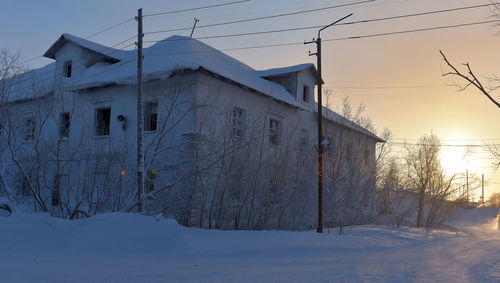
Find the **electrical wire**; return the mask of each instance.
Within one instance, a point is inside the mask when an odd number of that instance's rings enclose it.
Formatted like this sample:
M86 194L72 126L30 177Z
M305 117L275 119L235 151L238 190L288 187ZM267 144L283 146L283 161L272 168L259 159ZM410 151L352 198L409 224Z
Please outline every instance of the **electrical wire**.
M113 46L106 47L101 50L95 50L96 52L101 53L110 49L112 49L117 46L127 42L137 37L135 36L126 39L117 43L112 45ZM33 79L34 78L40 77L53 72L54 71L59 71L63 69L62 65L61 67L57 68L54 70L44 72L31 77L27 79L21 80L17 83L22 83ZM119 49L114 50L106 55L110 55L122 50L134 44L130 44L126 46ZM73 62L74 63L79 63L85 61L85 59L81 59Z
M355 39L370 38L374 37L394 35L419 32L445 29L455 28L469 26L484 24L493 23L500 23L500 20L491 20L487 21L484 21L468 23L452 25L432 27L428 28L415 29L411 30L399 31L382 33L367 35L355 36L340 38L322 40L325 41L333 41L350 40Z
M263 20L275 18L295 15L308 13L327 10L343 7L355 5L362 4L375 1L376 0L367 0L363 1L330 6L319 8L298 11L294 12L284 13L267 16L238 20L231 21L211 24L204 25L200 25L196 26L197 29L202 28L213 27L234 24L248 22ZM172 32L178 31L191 30L193 27L186 27L184 28L180 28L164 30L160 30L148 32L145 32L145 34L152 34Z
M327 39L323 39L322 42L327 42L358 39L369 38L383 36L394 35L419 32L454 28L477 25L491 23L500 23L500 20L488 20L490 21L485 21L466 23L453 25L439 26L426 28L407 30L390 32L355 36L337 38ZM253 32L243 33L239 33L222 35L218 35L199 37L196 38L197 40L227 38L245 36L249 36L274 33L294 31L300 30L317 28L323 26L311 26L305 27L273 30ZM192 38L171 39L167 39L169 38L161 40L155 40L143 41L149 43L157 43L175 41L192 40ZM289 45L294 45L299 43L287 43L278 46Z
M241 0L239 1L229 2L205 6L190 8L180 10L176 10L163 12L149 14L143 15L143 19L145 17L157 16L171 14L185 12L212 8L230 5L238 4L251 1L252 0Z
M369 89L367 90L376 89L418 89L433 88L437 88L450 87L447 85L422 85L420 86L417 85L413 86L333 86L325 88L326 89Z
M18 83L21 83L34 80L35 79L44 76L48 74L52 74L50 77L42 80L38 80L37 83L40 83L49 81L54 80L60 71L62 71L63 67L60 67L53 70L47 71L30 77L25 79L20 80ZM136 43L132 43L108 53L107 55L111 55L119 51L121 51L135 44ZM112 46L105 49L103 50L107 50L111 48L126 42L135 37L132 37L128 39L120 42ZM29 87L24 87L20 89L16 89L17 92L27 90L28 88ZM74 71L84 67L82 64L80 67L74 67ZM83 62L84 60L85 59L81 59L74 62L74 63ZM80 80L87 77L85 77L78 79Z
M455 144L442 144L439 146L446 147L456 147L473 148L477 147L478 148L483 148L487 147L488 145L484 145L472 144L459 144L461 145ZM426 146L426 144L416 143L397 142L387 141L386 143L393 145L400 146ZM490 145L488 146L496 146L500 146L500 144L494 144Z
M474 139L443 139L440 141L484 141L493 140L495 141L500 140L500 138L478 138ZM390 140L394 141L398 141L415 140L420 140L417 138L393 138Z
M443 13L453 12L472 9L494 6L500 4L500 2L492 2L492 3L460 7L447 9L435 10L431 11L400 15L394 16L384 17L371 19L354 21L341 23L336 25L349 25L362 23L366 23L382 21L398 19L413 17L429 15Z
M82 42L80 41L86 40L93 37L108 31L113 29L117 27L127 23L133 20L134 20L134 18L130 18L126 20L99 31L76 42ZM43 58L43 56L42 55L38 55L38 56L28 59L22 62L20 62L20 65L22 65L37 59L39 58Z

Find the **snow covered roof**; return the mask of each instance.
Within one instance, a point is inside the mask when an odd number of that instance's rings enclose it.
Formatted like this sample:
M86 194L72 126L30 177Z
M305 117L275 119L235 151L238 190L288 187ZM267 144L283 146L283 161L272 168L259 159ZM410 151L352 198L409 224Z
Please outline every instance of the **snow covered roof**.
M283 86L265 79L263 77L299 72L309 68L316 72L314 65L310 63L302 64L288 67L257 71L249 66L198 40L182 36L172 36L143 50L143 78L144 82L160 79L167 79L176 71L188 69L195 70L206 70L280 101L295 107L306 110ZM137 81L137 52L133 50L128 51L114 49L65 33L48 49L44 56L53 58L58 49L62 47L65 43L70 42L113 59L116 63L99 62L86 69L80 77L75 77L73 81L65 82L65 87L77 90L115 85L135 85ZM54 89L55 62L44 67L21 74L22 78L13 91L9 101L34 98L45 95ZM378 141L384 141L364 128L327 109L325 118L371 137Z
M12 80L12 86L9 92L7 93L8 97L5 97L5 102L11 102L38 98L46 95L52 92L54 88L54 81L55 63L51 63L39 69L34 69L11 78L7 78L6 80Z
M350 129L368 136L374 139L378 142L384 142L386 141L376 135L365 128L347 119L341 115L325 107L323 107L323 114L324 118L333 122L344 126ZM315 112L316 114L317 112L317 104L316 102Z
M292 66L278 68L274 68L266 70L261 70L257 71L258 75L262 77L277 76L292 73L299 72L306 69L311 68L313 68L314 72L316 72L316 70L313 63L306 63Z
M168 78L173 72L186 69L197 70L204 69L259 92L272 97L280 101L299 108L304 108L287 91L283 86L262 78L257 71L245 64L198 40L182 36L172 36L143 50L143 77L144 81ZM98 63L85 70L81 79L77 79L72 86L76 89L81 89L117 85L136 85L137 51L124 51L128 53L123 56L121 62L113 64Z
M55 59L55 55L59 49L63 46L68 42L71 42L81 47L95 52L103 55L112 61L116 62L120 61L120 57L126 53L120 50L115 49L84 39L70 34L64 33L60 37L44 54L43 56L48 58Z

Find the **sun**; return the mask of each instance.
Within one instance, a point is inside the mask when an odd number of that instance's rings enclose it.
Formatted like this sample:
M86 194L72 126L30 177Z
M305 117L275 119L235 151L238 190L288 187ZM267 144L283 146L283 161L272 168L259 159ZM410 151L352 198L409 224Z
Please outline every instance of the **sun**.
M468 169L469 161L463 148L457 147L442 147L440 151L439 156L441 163L442 167L446 173L446 174L451 175L464 172Z

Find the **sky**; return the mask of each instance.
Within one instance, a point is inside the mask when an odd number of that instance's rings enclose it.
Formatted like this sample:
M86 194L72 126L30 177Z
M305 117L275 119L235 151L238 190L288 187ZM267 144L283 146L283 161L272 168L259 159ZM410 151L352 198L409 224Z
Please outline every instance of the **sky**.
M344 97L348 95L354 106L362 102L366 107L366 114L371 117L378 129L389 128L396 142L414 143L424 134L433 133L439 136L444 144L442 157L445 169L450 173L468 170L471 175L485 174L486 186L486 197L500 189L500 171L492 169L492 158L488 152L479 148L466 148L454 145L496 143L500 144L500 110L473 88L459 92L453 85L461 80L441 75L448 70L439 53L441 49L456 66L468 62L480 79L500 73L500 27L484 24L447 29L348 40L326 41L332 39L477 22L492 20L488 7L392 20L336 26L322 32L323 46L322 53L324 88L332 90L333 107L340 107ZM70 33L83 38L137 16L137 8L143 8L143 15L235 1L228 0L192 1L169 1L161 0L139 1L132 0L82 1L4 1L0 21L2 28L0 47L15 51L19 50L23 61L42 55L62 33ZM197 28L194 32L194 38L272 30L326 25L353 12L346 22L485 4L490 1L450 0L377 0L335 9L321 9L315 12L215 27ZM253 0L231 5L187 12L144 17L145 46L151 45L147 41L160 40L175 34L189 35L190 30L150 34L154 31L191 27L196 16L200 21L197 26L326 7L362 1L358 0L276 0L270 1ZM299 44L317 37L317 28L305 30L223 38L201 39L206 43L219 49L290 43L299 43L295 45L224 51L228 54L256 69L279 67L309 62L316 63L316 57L308 55L308 51L315 51L315 46ZM124 24L88 39L110 46L137 35L137 24L133 19ZM26 63L31 68L37 68L51 62L45 58L37 58ZM402 144L392 144L395 152L403 152ZM121 48L133 43L134 38L116 47ZM492 95L499 100L500 90ZM125 49L134 49L133 44ZM480 189L474 197L479 197Z

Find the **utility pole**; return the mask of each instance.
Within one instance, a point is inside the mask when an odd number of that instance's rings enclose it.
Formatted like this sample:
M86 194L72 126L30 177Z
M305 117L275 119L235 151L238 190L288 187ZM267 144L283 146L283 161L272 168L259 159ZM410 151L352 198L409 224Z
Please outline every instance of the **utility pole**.
M481 203L484 203L484 174L482 174L482 190Z
M466 171L466 194L467 201L466 203L468 208L469 204L469 189L468 174L468 168Z
M323 151L323 147L322 140L323 142L322 127L322 86L323 82L321 72L321 31L353 15L352 13L324 27L319 30L317 39L309 42L303 42L306 44L316 43L317 49L317 53L309 53L309 56L317 55L317 69L316 80L317 84L318 108L317 120L318 142L317 140L318 148L318 216L317 233L323 233L322 208L323 204L322 195L323 171L323 164L322 159Z
M195 17L194 19L194 23L190 36L191 39L192 37L197 24L199 21L200 20Z
M143 82L142 78L143 60L143 37L142 14L142 8L138 10L138 15L136 19L138 23L138 40L137 44L138 48L137 71L137 140L137 191L138 203L137 205L139 214L143 212L143 204L142 195L144 191L144 177L143 173L144 169L143 141L143 129L144 125L143 108Z

